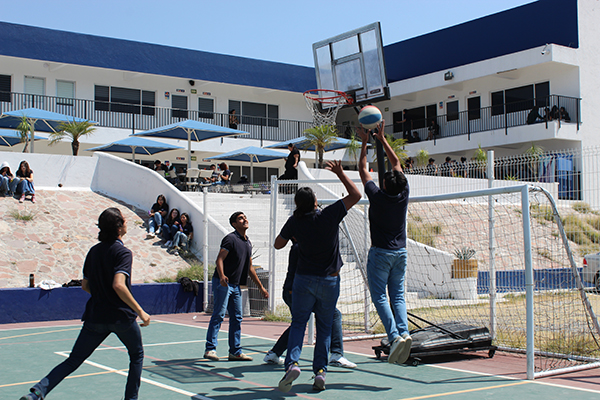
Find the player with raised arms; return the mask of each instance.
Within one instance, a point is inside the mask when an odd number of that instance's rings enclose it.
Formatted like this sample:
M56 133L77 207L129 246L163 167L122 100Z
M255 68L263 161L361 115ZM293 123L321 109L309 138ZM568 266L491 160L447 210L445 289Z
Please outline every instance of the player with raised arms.
M357 132L362 141L361 153L359 160L359 173L370 203L369 212L371 247L368 254L367 267L367 275L371 296L386 331L391 348L388 363L404 363L409 356L412 343L408 328L407 310L404 295L404 287L407 262L406 239L406 221L409 193L409 186L397 156L385 138L384 129L385 122L382 118L377 128L371 131L376 140L380 141L392 166L392 170L384 172L383 187L379 188L373 181L367 166L367 148L369 133L363 127L359 127ZM390 297L389 301L386 294L386 286Z

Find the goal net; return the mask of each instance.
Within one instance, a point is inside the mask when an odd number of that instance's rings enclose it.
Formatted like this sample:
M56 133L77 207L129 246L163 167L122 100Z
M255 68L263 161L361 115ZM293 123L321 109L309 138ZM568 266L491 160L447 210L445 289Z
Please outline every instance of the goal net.
M579 264L581 252L571 230L563 228L563 223L574 224L577 217L572 210L557 209L551 195L542 189L525 185L410 198L407 220L407 244L408 260L405 295L409 312L435 325L454 323L487 328L499 349L521 353L527 358L527 375L529 379L557 373L599 366L598 323L593 311L599 298L580 278ZM341 273L341 291L337 306L342 313L345 339L369 337L385 333L371 300L366 281L366 258L370 243L366 200L361 200L348 214L340 227L340 249L344 263ZM318 201L325 206L344 196L343 187L336 180L294 181L299 186L311 186L317 194ZM294 209L293 194L278 194L276 189L272 198L272 235L276 235ZM287 265L287 251L271 253L275 288L281 288ZM410 330L426 325L420 320L412 320ZM279 298L272 298L272 309L277 309Z

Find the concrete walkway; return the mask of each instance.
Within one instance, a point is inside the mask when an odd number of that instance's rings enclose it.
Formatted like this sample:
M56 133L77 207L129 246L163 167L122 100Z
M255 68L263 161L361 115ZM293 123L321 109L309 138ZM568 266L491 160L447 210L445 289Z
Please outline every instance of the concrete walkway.
M124 244L134 253L133 274L132 281L136 283L151 282L155 279L166 276L175 276L178 270L189 266L188 261L178 256L168 254L158 239L147 240L144 225L148 210L140 210L123 203L90 191L48 190L38 190L35 205L29 199L21 204L16 198L0 197L0 288L25 287L29 285L29 274L34 273L36 284L43 280L53 280L60 284L68 282L72 279L81 279L83 264L87 252L97 241L98 230L96 226L98 217L103 210L110 207L118 207L128 221L128 233L124 238ZM30 222L15 218L17 213L34 217Z

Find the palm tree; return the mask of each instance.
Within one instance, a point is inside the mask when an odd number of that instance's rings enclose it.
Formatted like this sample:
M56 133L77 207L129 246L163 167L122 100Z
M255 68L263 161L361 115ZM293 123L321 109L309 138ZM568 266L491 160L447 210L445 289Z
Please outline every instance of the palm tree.
M22 152L24 153L27 152L29 143L29 139L30 137L29 133L34 130L33 124L30 122L26 116L22 116L21 118L21 122L19 124L16 129L19 133L21 137L20 143L26 142Z
M408 141L402 138L394 139L394 137L386 134L385 136L390 146L400 161L401 165L403 165L408 156L404 148L404 147L407 142ZM375 156L375 161L377 161L377 153Z
M533 141L531 147L524 152L526 156L527 160L528 168L530 177L532 181L537 181L539 173L539 162L541 158L544 153L544 151L542 147L538 145L534 145Z
M304 132L308 142L308 147L315 146L316 151L318 154L318 167L323 169L323 158L324 148L333 142L337 137L337 128L333 125L319 125L305 130Z
M353 131L351 136L350 141L346 147L348 151L349 157L354 160L355 163L358 163L358 160L360 153L362 145L362 142L358 140L357 136Z
M68 137L72 139L72 152L74 156L78 156L79 144L80 146L79 139L93 133L97 129L88 121L82 121L80 122L72 121L67 123L63 123L58 126L59 131L51 133L51 140L49 144L53 145L61 141L64 137Z
M418 167L424 167L427 165L429 157L429 153L426 149L422 149L417 152L417 153L415 157L416 158L416 162Z

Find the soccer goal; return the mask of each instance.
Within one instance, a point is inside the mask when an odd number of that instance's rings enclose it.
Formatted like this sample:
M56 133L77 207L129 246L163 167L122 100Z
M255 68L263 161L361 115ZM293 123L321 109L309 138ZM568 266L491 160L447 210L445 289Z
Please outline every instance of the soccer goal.
M553 374L600 366L600 331L594 310L600 300L582 283L574 252L580 251L563 228L563 221L568 219L556 206L551 195L543 189L528 184L464 192L411 198L407 216L408 262L405 292L409 312L436 325L455 322L488 329L498 349L523 354L527 362L527 378L532 379ZM370 244L366 200L362 200L349 213L340 227L340 248L344 262L341 274L341 290L338 307L342 313L346 339L372 337L385 333L370 298L366 281L366 257ZM271 214L271 234L276 235L293 211L293 194L277 194L278 181L274 181ZM343 188L338 181L293 181L297 186L311 186L321 205L331 204L343 195ZM287 251L271 253L271 265L275 265L273 282L275 290L281 287L287 264ZM278 301L274 296L271 301L274 310Z

